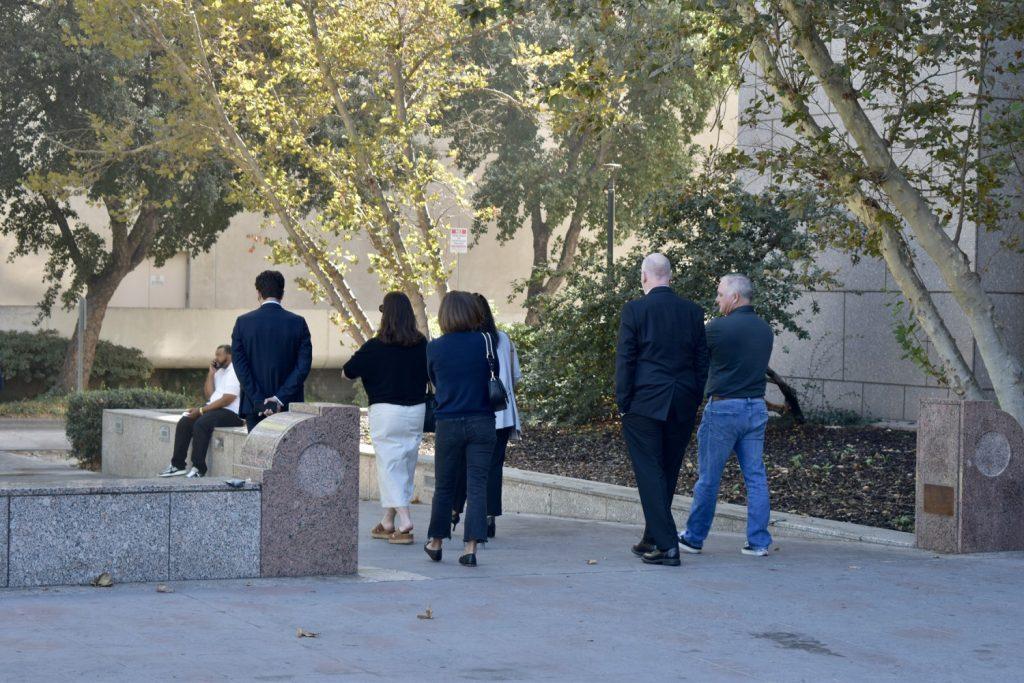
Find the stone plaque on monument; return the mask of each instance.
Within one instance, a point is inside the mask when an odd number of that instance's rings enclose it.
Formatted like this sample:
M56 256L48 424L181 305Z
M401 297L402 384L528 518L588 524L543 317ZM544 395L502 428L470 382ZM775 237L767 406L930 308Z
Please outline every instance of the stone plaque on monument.
M942 552L959 553L1024 550L1024 429L1009 415L987 401L924 400L922 404L918 422L915 532L917 545L922 548Z

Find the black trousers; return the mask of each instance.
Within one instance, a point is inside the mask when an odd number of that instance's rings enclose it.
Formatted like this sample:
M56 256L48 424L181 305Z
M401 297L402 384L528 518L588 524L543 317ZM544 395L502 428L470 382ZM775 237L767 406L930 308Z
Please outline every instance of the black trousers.
M505 461L507 446L514 427L496 429L496 439L487 486L487 515L493 517L502 516L503 465ZM462 467L459 471L452 511L461 514L464 509L467 497L466 486L466 468Z
M487 485L496 439L494 416L482 416L449 419L437 418L435 438L435 485L428 536L432 538L451 538L451 513L453 506L457 479L460 470L467 474L467 512L464 527L464 541L487 541Z
M242 420L233 412L225 408L221 408L211 411L206 411L199 418L193 419L184 415L177 424L173 450L172 465L180 469L185 469L190 442L192 446L192 464L200 473L205 474L207 470L206 461L207 453L213 430L218 427L236 427L242 425Z
M662 551L676 547L678 542L677 531L671 508L684 453L691 437L696 417L697 405L692 400L672 408L664 421L629 413L623 416L623 435L627 445L635 476L645 518L644 542L653 543Z

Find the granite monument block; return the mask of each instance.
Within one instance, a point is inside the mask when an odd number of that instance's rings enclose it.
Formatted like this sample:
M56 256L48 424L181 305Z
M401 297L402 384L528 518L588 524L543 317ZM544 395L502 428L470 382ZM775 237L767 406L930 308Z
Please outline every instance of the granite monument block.
M1024 451L1024 430L1011 416L985 401L923 400L918 425L916 494L916 540L919 547L940 552L959 553L1024 550Z

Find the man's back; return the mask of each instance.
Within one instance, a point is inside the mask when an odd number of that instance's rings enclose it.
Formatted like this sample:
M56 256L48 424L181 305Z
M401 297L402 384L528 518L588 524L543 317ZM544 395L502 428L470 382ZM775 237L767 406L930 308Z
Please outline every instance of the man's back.
M733 398L764 398L766 385L766 373L772 353L774 334L770 326L756 314L752 306L746 305L733 310L729 315L708 322L706 335L710 354L710 365L707 392L708 397Z
M257 413L266 399L276 395L284 405L304 399L303 383L311 367L311 343L309 329L303 317L287 311L274 301L238 318L232 336L232 347L235 368L243 387L242 414L252 415Z
M677 295L668 287L656 287L645 296L626 305L622 311L616 369L616 398L621 411L634 413L661 420L666 419L673 403L682 400L699 400L707 375L707 349L705 339L703 310L696 304Z

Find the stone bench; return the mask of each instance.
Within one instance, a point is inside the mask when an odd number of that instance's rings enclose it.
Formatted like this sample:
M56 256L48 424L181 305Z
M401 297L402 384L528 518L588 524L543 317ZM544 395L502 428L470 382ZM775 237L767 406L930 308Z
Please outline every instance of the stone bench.
M251 434L224 429L224 448L218 470L248 481L240 490L228 487L224 478L210 476L200 479L123 477L88 475L60 482L7 481L0 484L0 588L88 583L102 572L109 572L116 582L350 574L356 572L359 475L359 412L357 407L332 404L293 404L291 411L263 420ZM139 461L155 459L146 446L155 444L162 451L161 429L172 428L181 411L105 411L103 454L113 453L110 470L128 466L128 454L135 453ZM166 466L170 451L155 456ZM135 470L151 473L148 465Z
M105 410L103 415L101 468L105 474L122 477L153 477L167 467L171 459L176 426L182 415L182 410L130 409ZM216 477L234 477L233 468L235 460L239 459L248 434L244 427L215 429L207 457L208 475Z

